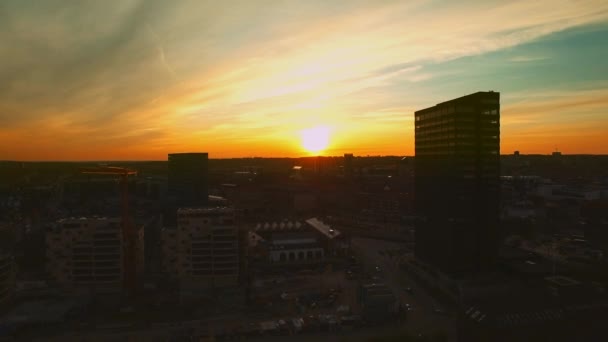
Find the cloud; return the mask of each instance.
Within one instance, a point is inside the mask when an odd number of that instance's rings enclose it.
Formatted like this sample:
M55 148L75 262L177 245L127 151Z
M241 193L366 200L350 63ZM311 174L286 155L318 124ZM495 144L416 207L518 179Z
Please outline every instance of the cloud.
M587 153L605 153L606 137L605 132L608 132L608 120L606 114L608 110L608 87L602 89L558 91L549 92L529 93L526 100L511 103L503 104L501 112L501 135L509 139L503 139L503 151L509 151L523 145L528 149L528 153L538 153L550 151L555 145L559 145L562 150L567 153L580 153L581 149Z
M273 145L266 148L267 155L290 152L279 147L281 139L287 139L286 146L293 146L289 133L315 120L343 126L342 132L360 132L364 127L379 140L387 122L401 122L400 113L386 109L395 108L411 109L422 100L402 92L415 84L431 82L441 77L427 69L427 65L441 63L466 56L479 55L523 44L552 33L605 21L608 17L608 4L604 1L518 1L505 4L438 3L431 1L385 2L366 1L338 2L314 2L236 1L219 4L196 1L123 1L112 6L99 2L56 1L32 4L8 0L0 5L0 119L0 145L20 146L0 151L9 158L75 158L90 154L112 155L122 146L129 153L142 153L159 158L173 148L201 148L217 154L241 153L252 154L267 138ZM538 57L521 55L511 61L524 62ZM48 146L48 151L37 156L37 147ZM355 144L344 134L344 146ZM377 147L396 145L394 140ZM397 140L397 133L391 130L389 136Z
M528 62L532 62L541 61L549 59L548 57L536 56L517 56L509 59L509 61L519 63Z

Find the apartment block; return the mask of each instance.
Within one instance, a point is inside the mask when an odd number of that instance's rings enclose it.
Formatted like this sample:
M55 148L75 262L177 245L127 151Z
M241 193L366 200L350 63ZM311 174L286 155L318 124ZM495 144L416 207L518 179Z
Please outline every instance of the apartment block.
M120 218L91 217L69 218L59 220L46 233L47 255L47 271L53 281L64 287L76 290L86 290L96 292L119 292L122 288L124 276L124 243ZM136 253L136 277L140 276L143 270L144 245L143 240L144 231L142 227L137 227Z
M182 208L177 210L177 228L164 228L161 236L163 253L163 267L165 271L175 277L179 282L181 291L209 289L236 286L238 282L239 268L239 246L238 229L235 223L235 209L224 207L216 208Z

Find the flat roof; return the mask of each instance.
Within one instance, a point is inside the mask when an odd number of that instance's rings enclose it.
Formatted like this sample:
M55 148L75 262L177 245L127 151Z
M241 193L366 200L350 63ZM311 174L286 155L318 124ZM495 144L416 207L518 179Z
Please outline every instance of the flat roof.
M438 103L436 105L415 111L415 113L422 112L442 106L446 104L468 100L481 95L485 95L496 94L493 96L499 97L500 93L499 92L491 91L480 91L470 94L466 95L456 98Z
M332 228L328 225L324 223L316 218L313 218L306 220L307 223L321 233L330 239L332 239L340 235L339 231Z
M184 152L180 153L171 153L167 154L170 156L181 155L208 155L208 153L206 152Z
M545 279L550 282L557 285L562 286L569 286L576 285L580 284L580 282L571 278L565 276L561 276L557 275L559 276L554 276L546 277Z
M235 210L229 207L187 207L185 208L180 208L176 211L179 213L231 213Z

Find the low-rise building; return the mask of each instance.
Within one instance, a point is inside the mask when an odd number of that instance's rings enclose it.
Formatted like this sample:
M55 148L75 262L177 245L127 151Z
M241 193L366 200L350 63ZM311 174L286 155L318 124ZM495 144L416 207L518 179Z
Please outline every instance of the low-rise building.
M365 320L372 322L384 321L388 319L392 316L397 313L398 306L398 302L391 289L384 284L377 284L361 284L358 291L358 296L359 302L362 308L362 315Z
M85 290L97 293L110 293L119 292L122 288L124 273L124 242L120 218L91 217L61 219L50 227L46 234L47 271L51 279L61 286L75 290ZM140 276L143 271L144 250L143 241L144 230L142 226L134 228L138 231L135 243L136 267L136 277Z
M322 262L328 257L337 257L347 255L350 246L348 237L317 218L310 218L303 223L287 221L259 223L249 233L248 239L251 255L263 259L268 263L277 265L288 264L313 264Z

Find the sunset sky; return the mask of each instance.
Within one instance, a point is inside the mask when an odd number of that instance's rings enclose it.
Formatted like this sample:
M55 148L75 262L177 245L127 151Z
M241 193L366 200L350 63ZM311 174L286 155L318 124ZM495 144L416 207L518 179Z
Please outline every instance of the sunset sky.
M262 156L291 157L308 155L301 132L329 132L329 145L321 155L412 155L414 151L413 111L475 91L501 91L501 153L549 153L557 148L564 153L608 153L608 1L527 0L523 1L397 1L325 0L285 1L248 0L238 1L138 1L41 1L1 0L0 5L0 160L165 160L170 152L205 151L213 158Z

